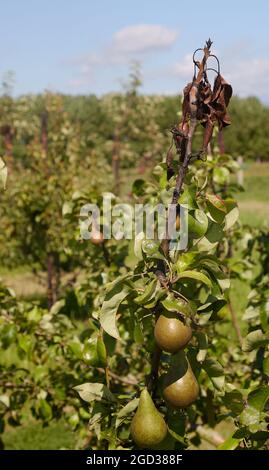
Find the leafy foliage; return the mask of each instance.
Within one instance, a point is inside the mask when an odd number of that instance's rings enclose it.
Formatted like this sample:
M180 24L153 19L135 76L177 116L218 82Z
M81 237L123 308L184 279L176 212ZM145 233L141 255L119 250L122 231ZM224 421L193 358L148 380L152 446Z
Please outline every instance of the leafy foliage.
M182 206L188 204L189 212L187 221L189 236L186 250L179 253L172 244L167 258L157 237L149 240L140 232L134 241L109 240L96 245L80 239L78 224L80 207L87 202L101 203L102 192L115 191L119 194L110 193L114 204L124 200L155 205L162 201L167 207L173 193L176 177L168 178L162 158L163 149L170 144L166 125L178 121L178 98L138 95L139 73L134 67L124 93L102 97L71 97L48 94L14 99L6 95L1 98L1 143L0 150L1 220L0 251L3 266L14 266L27 263L36 271L48 269L48 258L52 255L55 278L69 271L75 278L65 284L56 279L57 295L49 310L37 300L18 299L2 284L0 290L0 337L2 352L0 362L0 428L3 433L8 425L18 426L30 414L44 425L63 417L78 434L77 448L122 449L135 448L130 433L130 423L138 405L138 394L152 378L151 364L155 349L154 326L156 316L164 312L179 315L194 331L187 350L188 359L200 386L200 395L197 401L185 410L174 410L163 401L160 380L157 384L153 400L167 422L169 435L161 449L198 448L204 439L211 439L218 449L233 450L239 448L262 449L268 446L269 305L268 300L268 232L241 226L235 194L242 189L234 181L238 167L233 156L221 153L215 145L206 160L192 159L177 203ZM234 98L231 110L234 125L225 135L226 150L263 159L268 158L265 132L260 135L258 122L265 123L268 109L253 99L242 100ZM232 334L230 285L237 277L252 285L247 308L243 316L245 334L242 342ZM220 423L232 425L231 435L216 444L213 435ZM126 196L121 195L124 174L133 170L138 177L131 186L129 178ZM166 372L171 361L171 355L162 353L160 375ZM168 283L156 274L161 263L165 263ZM45 113L48 119L46 131L42 138L40 117Z

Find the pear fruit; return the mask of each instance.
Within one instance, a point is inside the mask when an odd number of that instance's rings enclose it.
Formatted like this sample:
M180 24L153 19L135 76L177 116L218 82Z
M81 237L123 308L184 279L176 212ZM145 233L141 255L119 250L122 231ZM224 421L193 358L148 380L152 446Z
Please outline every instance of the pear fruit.
M178 232L180 229L180 224L181 226L180 220L180 216L178 215L176 216L176 220L175 227Z
M166 402L171 406L175 408L185 408L192 404L197 398L199 394L199 386L184 351L180 351L173 356L172 356L170 369L163 377L162 381L163 389L163 396Z
M104 242L104 238L102 233L98 230L94 228L92 231L91 238L91 242L95 245L102 245Z
M182 349L187 345L190 340L192 336L192 330L189 326L184 324L175 314L169 312L160 315L156 323L154 331L155 340L160 349L166 352L174 353Z
M136 444L141 448L151 448L157 445L163 441L167 434L167 426L162 416L156 408L152 399L146 387L141 393L137 410L132 420L130 429L132 437Z

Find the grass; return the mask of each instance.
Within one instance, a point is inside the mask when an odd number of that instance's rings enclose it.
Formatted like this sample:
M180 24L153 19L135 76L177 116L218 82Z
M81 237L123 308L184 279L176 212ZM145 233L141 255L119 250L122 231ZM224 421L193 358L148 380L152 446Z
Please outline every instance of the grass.
M244 186L245 192L239 193L237 198L239 202L240 214L240 218L243 223L256 227L269 226L269 183L268 185L269 177L269 163L247 163L244 168Z
M39 297L44 297L46 293L46 278L45 273L41 273L37 275L30 271L30 269L26 267L22 270L13 270L9 272L5 272L1 273L1 277L5 285L10 288L14 290L18 298L23 298L28 300Z
M4 448L7 450L50 450L71 449L75 449L76 440L76 436L74 432L70 430L62 420L50 423L48 426L44 427L39 423L34 422L26 423L18 427L12 428L8 428L3 435Z

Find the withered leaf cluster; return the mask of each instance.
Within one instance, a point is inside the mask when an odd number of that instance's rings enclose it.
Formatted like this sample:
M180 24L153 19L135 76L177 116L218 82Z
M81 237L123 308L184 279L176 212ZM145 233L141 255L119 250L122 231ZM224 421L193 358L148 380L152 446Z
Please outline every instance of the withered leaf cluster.
M207 76L207 59L211 57L210 50L211 43L207 42L204 50L204 56L201 62L194 61L195 65L198 69L198 73L193 78L192 82L188 83L184 89L183 94L183 105L182 109L183 113L182 120L178 128L172 129L173 137L177 150L180 155L180 160L183 161L185 156L190 130L190 126L200 122L205 129L202 148L199 154L206 154L208 146L212 136L214 125L217 124L220 130L230 124L230 118L227 110L232 94L232 87L225 80L218 71L212 88Z

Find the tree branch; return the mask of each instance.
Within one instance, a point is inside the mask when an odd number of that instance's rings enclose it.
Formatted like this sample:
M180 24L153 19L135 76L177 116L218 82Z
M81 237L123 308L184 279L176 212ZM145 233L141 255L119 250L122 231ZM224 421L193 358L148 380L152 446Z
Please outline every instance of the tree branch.
M166 258L169 259L169 243L170 245L169 230L172 207L177 204L182 190L185 178L192 155L192 143L195 130L197 125L198 97L198 87L203 78L207 60L210 53L210 48L212 43L209 38L204 49L204 56L201 62L196 64L199 69L197 77L194 76L191 86L189 90L188 99L189 105L187 114L183 104L183 119L180 128L172 129L173 137L179 155L178 170L175 187L171 202L166 223L166 232L165 237L161 242L161 248ZM154 393L158 376L159 364L162 352L156 344L152 355L151 372L148 378L147 383L148 389ZM166 273L166 266L163 260L158 262L157 268L155 273L162 287L169 289ZM173 169L172 162L173 158L171 145L166 158L168 180L173 174ZM188 125L188 120L190 120L190 125Z
M138 382L136 380L125 377L122 377L113 372L108 368L104 369L100 368L97 368L98 371L106 374L106 376L109 375L115 381L117 381L127 385L136 386L134 387L138 386Z

